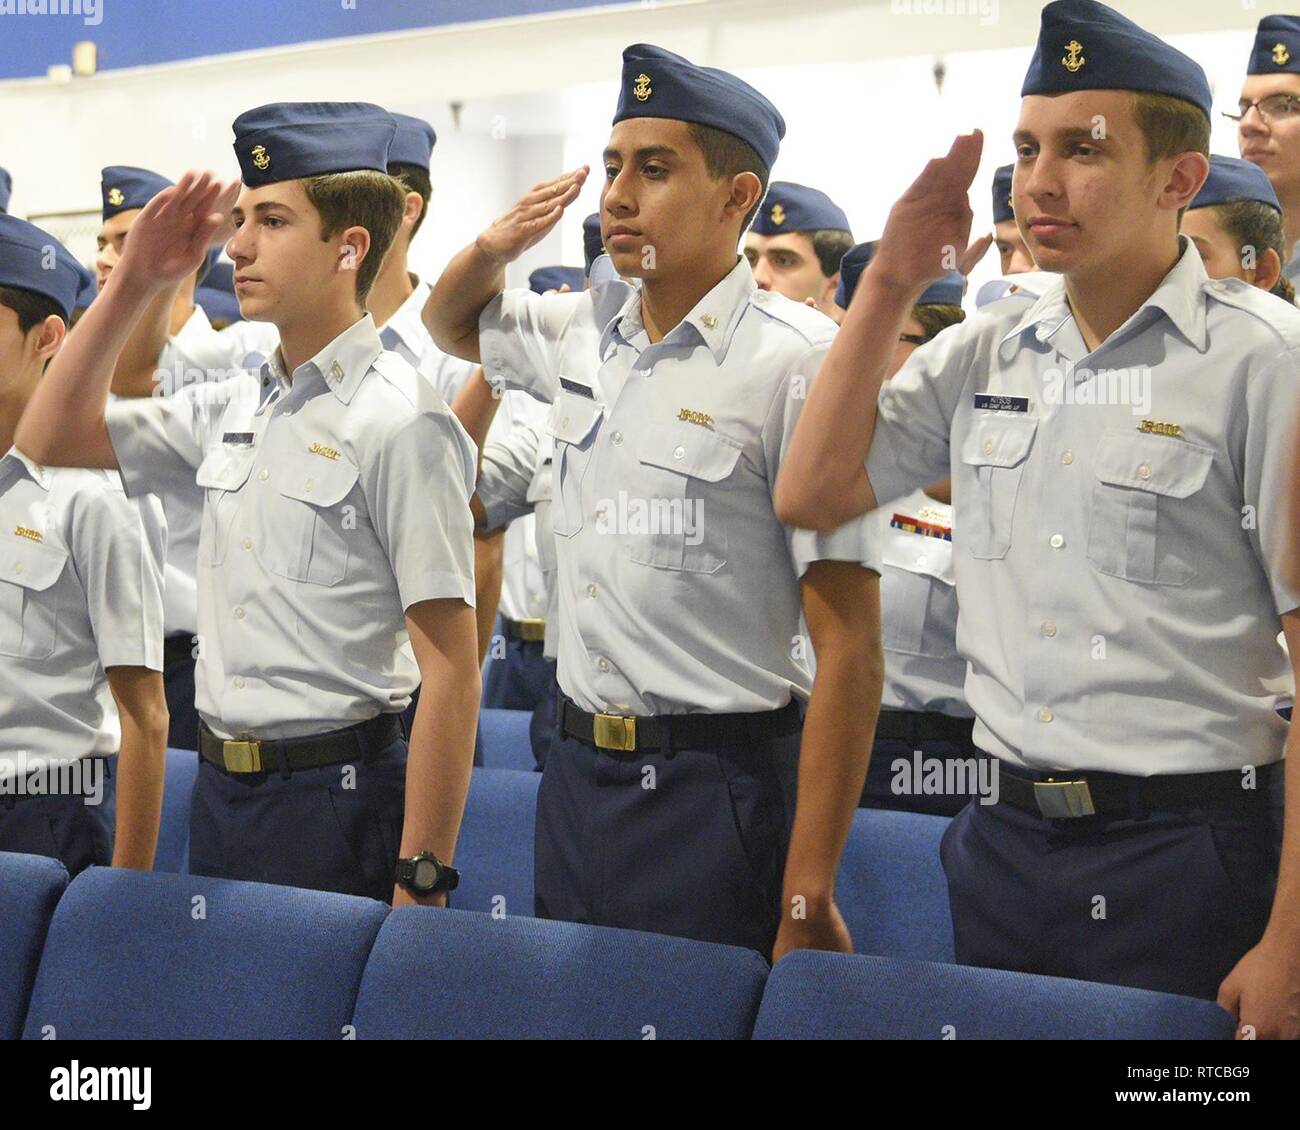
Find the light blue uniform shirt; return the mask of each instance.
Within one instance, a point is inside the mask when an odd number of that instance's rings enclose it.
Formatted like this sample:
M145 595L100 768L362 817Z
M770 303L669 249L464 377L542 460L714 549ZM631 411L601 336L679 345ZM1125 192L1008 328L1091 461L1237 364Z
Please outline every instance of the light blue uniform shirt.
M494 299L480 316L480 349L486 373L553 403L547 426L555 444L552 522L556 535L559 624L558 678L563 691L585 710L639 715L771 711L811 692L811 679L802 634L799 578L817 559L851 561L880 570L869 521L864 517L827 535L789 529L776 519L771 500L778 470L808 389L830 345L836 325L819 312L757 288L747 261L741 258L662 341L652 345L642 324L638 289L616 281L576 295L538 295L512 289ZM589 360L567 368L565 327L576 317L604 326L599 345L600 368L592 379Z
M883 389L867 471L881 503L951 473L958 522L953 540L959 602L958 649L970 664L965 692L977 716L974 740L990 753L1034 770L1083 769L1142 775L1213 771L1280 759L1287 727L1274 711L1287 672L1277 641L1278 616L1300 604L1274 568L1287 526L1281 506L1290 469L1300 341L1300 310L1239 280L1209 281L1196 249L1184 238L1178 262L1143 306L1091 354L1085 346L1059 279L1031 304L1013 297L990 305L921 348Z

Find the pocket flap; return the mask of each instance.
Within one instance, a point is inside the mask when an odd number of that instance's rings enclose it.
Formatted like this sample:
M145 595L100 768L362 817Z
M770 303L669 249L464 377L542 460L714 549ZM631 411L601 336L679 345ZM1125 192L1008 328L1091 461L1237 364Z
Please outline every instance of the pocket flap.
M893 536L894 530L885 536L881 552L882 564L912 573L930 576L950 586L955 585L952 543L944 539L912 534L900 534Z
M359 478L359 469L340 453L335 458L304 451L284 459L276 473L279 492L284 496L318 506L333 506L347 496Z
M44 591L53 585L62 572L68 558L68 552L16 537L0 550L0 578L23 588L33 591Z
M598 402L562 390L556 397L547 420L547 431L557 440L579 446L588 438L604 411L604 406Z
M741 453L741 445L727 437L702 426L683 421L650 424L637 441L640 462L710 482L720 481L732 473Z
M238 490L247 480L258 450L251 446L223 444L210 450L195 472L195 480L198 486L228 491Z
M1029 452L1038 422L1038 417L1006 413L973 416L971 429L962 443L961 458L963 463L974 466L1012 467L1022 462Z
M1173 437L1111 431L1102 436L1096 455L1096 475L1099 480L1110 485L1133 488L1173 498L1186 498L1200 490L1207 478L1214 456L1214 450Z

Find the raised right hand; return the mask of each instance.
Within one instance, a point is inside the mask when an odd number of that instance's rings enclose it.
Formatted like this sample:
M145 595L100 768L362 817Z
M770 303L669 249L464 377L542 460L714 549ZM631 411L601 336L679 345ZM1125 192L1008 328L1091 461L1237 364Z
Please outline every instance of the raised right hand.
M589 166L585 166L552 180L538 183L507 213L495 221L477 237L476 244L479 251L496 263L503 265L513 261L548 234L559 220L565 208L576 199L589 173Z

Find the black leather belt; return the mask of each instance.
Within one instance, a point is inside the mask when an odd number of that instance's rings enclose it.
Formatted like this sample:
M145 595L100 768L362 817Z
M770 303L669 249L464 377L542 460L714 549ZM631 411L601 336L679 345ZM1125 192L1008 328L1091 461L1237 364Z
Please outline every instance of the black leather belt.
M928 741L945 741L964 748L972 747L973 718L958 718L936 713L881 709L875 733L876 738L899 740L915 744Z
M633 717L607 714L590 714L565 697L561 695L559 704L562 733L609 751L633 752L682 748L704 749L715 746L755 741L797 733L802 724L798 703L794 700L778 710L746 713L716 714L705 713Z
M194 661L193 649L195 644L194 634L186 632L166 636L164 640L164 664L168 666L181 661Z
M1241 770L1141 777L1089 772L1026 775L1008 769L1006 762L998 762L998 799L1024 811L1051 819L1070 819L1093 815L1117 817L1158 810L1190 809L1208 805L1239 805L1264 802L1284 762L1255 767L1254 789L1243 788L1245 778Z
M545 637L545 620L540 618L531 618L519 620L513 620L502 617L503 632L506 638L528 642L543 642Z
M383 713L363 723L320 734L296 738L225 740L212 733L205 723L200 722L200 757L227 773L241 774L283 770L304 770L355 761L378 752L404 736L400 715L395 713Z

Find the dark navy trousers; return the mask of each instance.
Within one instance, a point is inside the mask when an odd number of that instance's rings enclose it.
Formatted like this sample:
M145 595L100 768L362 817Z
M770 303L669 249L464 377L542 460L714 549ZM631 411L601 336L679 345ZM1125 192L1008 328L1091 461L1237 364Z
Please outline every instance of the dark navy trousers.
M102 758L102 791L99 804L87 804L83 795L24 796L0 795L0 851L46 856L59 859L72 877L90 866L109 866L112 858L115 812L115 783L109 759Z
M550 685L534 709L530 723L530 741L538 771L544 769L546 761L555 733L558 703L559 690L555 672L555 660L547 660L551 665L551 674Z
M193 638L188 634L167 637L166 642L164 672L164 687L170 718L167 744L169 748L184 750L198 750L199 721L195 704L195 673L196 661L190 653Z
M366 759L315 769L231 775L202 760L191 802L190 871L195 874L332 891L391 901L403 820L407 745L400 739Z
M628 754L606 751L564 735L557 726L539 788L535 840L535 912L538 917L634 929L747 947L770 955L780 919L782 882L795 803L799 734L722 747Z
M941 857L948 880L958 962L1108 983L1213 999L1223 978L1263 934L1276 884L1279 846L1266 789L1241 800L1190 811L1140 811L1118 818L1097 816L1052 821L1005 804L970 804L951 823L942 840Z
M506 639L504 656L491 659L487 666L484 679L483 707L495 709L534 710L548 694L554 694L556 661L543 656L543 642Z

